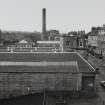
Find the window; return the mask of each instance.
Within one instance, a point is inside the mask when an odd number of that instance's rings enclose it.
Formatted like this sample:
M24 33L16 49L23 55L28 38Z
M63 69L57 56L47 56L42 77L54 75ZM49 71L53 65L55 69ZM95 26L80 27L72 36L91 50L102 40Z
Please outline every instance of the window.
M70 45L70 41L66 41L66 45L69 46Z
M82 42L80 42L80 47L82 47Z

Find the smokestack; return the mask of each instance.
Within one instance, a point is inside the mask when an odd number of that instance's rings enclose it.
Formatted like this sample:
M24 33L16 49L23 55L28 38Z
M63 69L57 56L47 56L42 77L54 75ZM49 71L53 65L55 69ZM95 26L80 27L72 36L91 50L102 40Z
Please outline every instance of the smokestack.
M43 8L42 11L42 33L41 40L47 39L46 38L46 8Z

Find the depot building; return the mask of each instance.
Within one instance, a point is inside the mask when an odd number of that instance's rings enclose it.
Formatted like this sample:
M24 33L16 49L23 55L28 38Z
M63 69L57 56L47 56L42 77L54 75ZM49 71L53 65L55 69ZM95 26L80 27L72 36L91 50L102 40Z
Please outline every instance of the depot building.
M55 52L57 53L51 52L35 52L27 53L23 52L13 53L8 52L4 53L0 53L0 93L1 98L4 97L8 97L11 93L13 96L29 94L30 93L41 92L45 89L49 91L71 91L88 93L90 92L91 93L95 91L95 70L81 55L76 52Z

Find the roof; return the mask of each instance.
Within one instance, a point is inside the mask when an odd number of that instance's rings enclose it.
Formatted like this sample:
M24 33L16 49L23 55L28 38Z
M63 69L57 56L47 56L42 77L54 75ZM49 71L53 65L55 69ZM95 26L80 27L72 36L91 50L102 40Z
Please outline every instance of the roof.
M0 66L1 72L8 72L6 71L11 72L30 72L37 73L41 72L46 73L46 72L49 73L59 73L57 72L64 73L68 73L75 72L73 73L79 72L78 69L78 64L75 62L0 62Z
M60 37L73 37L77 38L77 35L71 34L64 34Z
M55 52L57 53L51 52L37 52L27 53L23 52L19 53L20 52L15 53L11 53L7 52L3 53L1 51L0 56L0 72L6 72L13 71L11 72L15 71L14 72L25 70L23 71L30 72L28 71L36 72L40 71L41 72L94 72L95 70L79 53L73 52Z
M22 44L33 43L32 39L28 38L25 38L21 40L20 39L19 44Z
M21 40L21 41L18 42L23 44L24 42L25 44L29 42L25 40Z
M60 41L37 41L38 44L60 44Z

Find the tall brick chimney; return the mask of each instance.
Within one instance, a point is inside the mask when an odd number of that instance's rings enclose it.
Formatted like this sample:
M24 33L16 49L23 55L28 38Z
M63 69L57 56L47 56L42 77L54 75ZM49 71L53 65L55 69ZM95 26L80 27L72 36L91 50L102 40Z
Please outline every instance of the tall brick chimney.
M43 8L42 11L42 33L41 40L45 40L46 38L46 8Z

